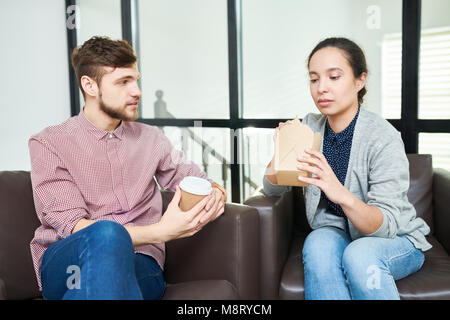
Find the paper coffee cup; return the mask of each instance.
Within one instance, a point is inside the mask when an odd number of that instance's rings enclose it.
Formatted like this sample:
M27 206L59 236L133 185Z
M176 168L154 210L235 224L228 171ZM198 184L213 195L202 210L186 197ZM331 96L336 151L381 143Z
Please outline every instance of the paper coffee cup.
M212 185L208 180L193 176L186 177L180 182L179 186L181 190L181 198L179 206L182 211L187 211L192 208L205 197L212 193Z

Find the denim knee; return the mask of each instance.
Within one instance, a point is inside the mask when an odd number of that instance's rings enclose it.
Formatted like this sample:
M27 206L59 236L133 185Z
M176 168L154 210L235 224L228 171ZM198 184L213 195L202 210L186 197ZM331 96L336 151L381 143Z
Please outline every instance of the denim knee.
M381 254L373 244L370 238L361 238L354 241L344 250L342 261L342 267L348 282L352 284L352 287L359 288L366 290L367 284L373 274L379 274L379 272L389 273L389 268L386 263Z
M87 238L95 240L90 244L93 245L98 244L98 247L102 250L109 248L114 250L119 248L125 248L133 250L132 240L128 232L125 227L120 224L116 222L105 220L100 220L89 226L89 233Z
M378 249L374 244L372 239L369 237L364 237L356 240L352 242L348 245L344 251L342 261L343 266L344 270L360 272L366 273L368 268L372 265L376 265L381 268L385 263L383 259L381 254Z
M340 262L341 253L347 245L350 240L343 230L333 227L322 227L311 232L305 240L302 251L304 265L309 264L314 268L324 266L329 266L329 263L333 263ZM332 258L334 261L327 260Z

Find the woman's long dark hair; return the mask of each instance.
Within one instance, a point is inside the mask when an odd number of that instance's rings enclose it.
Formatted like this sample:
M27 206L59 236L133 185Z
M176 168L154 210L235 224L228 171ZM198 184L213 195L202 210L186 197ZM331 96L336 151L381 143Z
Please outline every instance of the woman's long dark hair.
M354 77L356 78L360 77L363 72L367 74L368 73L366 61L364 53L360 47L354 42L346 38L338 37L332 37L324 40L317 44L310 54L308 58L308 69L309 67L310 61L313 55L319 50L326 47L332 47L337 48L342 50L353 71ZM367 93L365 86L358 92L358 103L362 104L364 95Z

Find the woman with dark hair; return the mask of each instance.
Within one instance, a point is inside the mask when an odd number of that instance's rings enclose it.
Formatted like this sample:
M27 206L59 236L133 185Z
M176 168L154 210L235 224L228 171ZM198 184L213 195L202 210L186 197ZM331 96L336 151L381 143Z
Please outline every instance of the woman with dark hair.
M366 89L367 66L363 51L358 45L346 38L329 38L320 42L312 51L308 59L311 95L320 114L307 113L302 122L323 135L323 141L320 152L304 150L310 156L298 158L298 169L312 173L312 178L299 176L299 180L309 184L304 190L306 213L309 224L313 230L306 238L302 250L304 269L306 299L400 299L395 282L419 270L425 261L423 252L431 248L425 237L431 230L422 218L416 218L416 211L407 198L409 186L409 164L399 132L387 121L378 115L361 108ZM264 180L264 190L267 195L279 195L290 187L278 186L272 169L273 159L268 166ZM285 123L281 123L274 132L276 136Z

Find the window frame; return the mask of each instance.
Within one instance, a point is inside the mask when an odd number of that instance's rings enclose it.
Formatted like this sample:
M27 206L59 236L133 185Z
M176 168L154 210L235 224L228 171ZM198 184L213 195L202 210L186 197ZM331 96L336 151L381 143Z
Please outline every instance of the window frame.
M241 151L244 143L242 129L248 127L275 128L279 123L290 119L250 119L242 117L242 40L241 33L242 5L241 0L227 0L228 42L229 98L229 119L168 119L162 118L152 119L139 117L137 121L155 126L193 127L195 121L202 121L202 126L212 128L230 128L232 162L230 166L231 172L231 202L240 203L245 200L242 191L244 165L239 165ZM418 137L420 132L450 133L450 120L444 119L418 119L419 98L419 59L421 28L421 0L403 0L402 7L402 78L401 101L401 119L387 119L401 134L405 147L406 153L418 153ZM133 46L139 56L139 33L137 21L137 0L121 0L122 20L122 37ZM71 55L73 50L77 45L77 38L76 29L66 28L69 64L71 115L74 116L80 113L80 105L79 90L74 71L71 65ZM66 0L66 8L76 4L76 0ZM236 137L232 133L239 129L239 133Z

